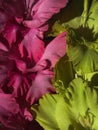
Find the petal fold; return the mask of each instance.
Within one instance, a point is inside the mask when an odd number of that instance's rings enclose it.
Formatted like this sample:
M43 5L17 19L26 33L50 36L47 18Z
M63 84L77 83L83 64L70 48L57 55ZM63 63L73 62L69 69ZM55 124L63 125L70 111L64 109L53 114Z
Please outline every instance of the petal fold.
M38 61L36 65L32 70L33 71L39 71L43 69L51 67L49 68L53 68L57 62L58 62L60 58L64 56L66 51L66 40L65 35L66 37L66 32L64 32L62 33L52 41L48 44L44 52L44 53L39 61Z
M45 0L41 0L39 1L38 1L34 7L33 9L32 7L32 16L33 20L26 20L23 22L25 26L32 28L36 28L40 27L46 23L54 14L59 12L61 8L65 7L67 5L68 1L69 0L53 0L49 1L51 0L47 0L43 1Z
M44 94L46 93L55 92L55 88L52 86L52 82L51 79L53 78L54 74L52 71L48 70L43 70L39 72L37 73L39 74L37 74L35 79L32 83L32 85L27 94L27 99L26 97L27 101L28 101L32 104L37 100Z
M42 35L40 31L39 33L39 31L35 29L31 29L24 37L24 38L19 47L20 52L23 57L24 55L24 47L28 54L28 56L30 59L34 59L35 62L37 62L41 57L44 52L44 43L41 39Z

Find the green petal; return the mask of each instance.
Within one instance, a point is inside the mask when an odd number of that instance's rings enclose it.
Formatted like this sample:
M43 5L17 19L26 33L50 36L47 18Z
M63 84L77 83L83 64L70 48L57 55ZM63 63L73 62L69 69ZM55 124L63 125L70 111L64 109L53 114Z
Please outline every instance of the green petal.
M77 74L82 76L85 77L85 75L90 74L88 73L92 73L98 71L98 51L97 53L94 49L90 48L87 47L83 45L80 45L76 44L78 45L71 47L73 46L69 47L68 51L67 55L68 54L70 61L72 61L73 65L74 68Z
M89 15L88 13L89 17L87 23L90 29L91 28L92 28L94 33L98 35L98 1L96 0L92 0L92 2L91 6L89 10ZM97 37L98 37L98 36L97 35Z
M41 98L40 100L38 109L32 107L32 109L36 112L37 116L36 119L45 130L59 130L57 122L55 116L55 111L57 102L59 98L59 96L57 95L52 95L46 94L48 95L43 96L42 100Z
M69 60L67 56L64 56L64 57L60 59L60 60L56 65L54 71L55 71L55 75L54 82L59 81L59 80L63 82L64 86L67 86L72 79L74 79L74 74L72 64Z
M97 100L98 94L96 90L94 89L91 90L86 82L80 78L77 78L72 81L67 89L65 89L65 95L57 94L50 95L48 94L44 96L43 97L40 101L38 108L38 109L35 110L37 115L36 118L36 119L45 130L97 130L98 128L98 122L97 124L98 118L98 104Z

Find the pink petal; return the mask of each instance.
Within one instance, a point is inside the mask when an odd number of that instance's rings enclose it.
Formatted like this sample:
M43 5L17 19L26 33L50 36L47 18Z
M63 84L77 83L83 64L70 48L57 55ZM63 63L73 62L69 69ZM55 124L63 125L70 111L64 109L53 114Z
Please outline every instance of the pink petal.
M0 88L2 85L2 83L3 85L6 80L7 77L8 79L8 70L9 72L11 68L8 67L10 66L11 67L7 56L8 54L8 53L2 50L0 50Z
M28 53L28 57L31 59L34 59L36 63L39 59L40 59L44 51L44 42L38 37L43 34L38 34L41 33L37 31L39 30L33 29L29 31L24 37L24 38L19 47L20 52L22 56L24 56L23 49L24 47L26 49Z
M40 0L25 0L26 2L26 6L29 10L32 6L32 4L33 6L36 1L38 2Z
M14 93L13 91L15 97L17 97L19 92L20 86L21 88L22 80L22 76L21 75L16 73L17 74L12 74L10 77L10 79L8 84L9 88L11 85L14 89Z
M39 71L43 69L47 68L51 67L49 68L53 68L57 62L58 62L60 58L64 56L66 51L66 37L65 39L66 33L64 32L62 33L51 42L48 44L43 55L39 61L37 62L36 66L31 69L33 71Z
M45 24L54 14L59 12L61 8L65 7L68 2L68 0L39 0L41 1L36 3L34 10L33 8L32 11L33 12L35 13L32 13L32 18L34 20L28 21L30 20L25 20L24 23L25 26L32 28L35 28L33 27L37 28ZM40 3L40 5L38 6L36 6L38 4Z
M19 27L11 24L8 24L10 25L6 26L4 31L3 32L3 36L5 37L11 47L11 44L16 42L16 36L18 28Z
M18 119L20 118L16 116L18 115L16 114L19 114L20 108L19 110L19 106L16 101L12 96L13 95L8 94L0 93L0 122L6 127L11 128L15 128L16 126L17 130L19 127L19 130L22 130L22 128L20 129L22 123L22 119L21 122L21 124Z
M33 119L33 115L30 113L31 111L30 112L31 108L30 104L28 104L28 101L27 103L24 96L19 96L17 99L17 101L21 109L20 108L21 114L26 121L29 120L27 121L32 121Z
M19 73L15 73L11 75L10 76L10 77L8 85L9 87L13 87L14 91L13 89L13 94L15 97L22 96L26 94L29 88L30 84L26 78L26 76Z
M27 69L26 65L27 64L23 61L19 59L17 59L15 58L14 60L16 64L16 66L18 69L19 70L24 73L26 72L26 67Z
M0 11L0 31L1 33L4 29L4 27L8 19L6 14L5 13Z
M0 65L0 88L5 81L7 77L7 73L8 69L6 69L6 67Z
M0 43L0 49L6 51L8 51L8 49L1 41Z
M9 0L11 1L7 0L2 0L2 2L1 3L4 10L6 14L10 16L14 16L15 18L15 16L20 17L22 17L24 13L25 9L24 0Z
M15 17L16 22L20 24L22 23L23 19L24 18L21 18Z
M24 110L24 115L26 120L32 121L33 119L32 115L28 110L26 107Z
M8 94L0 93L0 99L3 99L1 100L0 101L0 108L4 108L8 113L10 116L11 112L13 114L15 114L19 112L19 107L15 100L12 96L13 95ZM6 113L1 113L4 114ZM0 115L1 115L1 114L0 113Z
M27 96L26 100L27 98L27 102L28 100L32 105L34 102L34 101L38 100L43 94L51 92L55 92L55 90L51 83L51 79L53 78L54 74L52 71L48 70L44 70L39 72L37 73L39 74L37 74L35 79L32 83L32 85L28 92Z

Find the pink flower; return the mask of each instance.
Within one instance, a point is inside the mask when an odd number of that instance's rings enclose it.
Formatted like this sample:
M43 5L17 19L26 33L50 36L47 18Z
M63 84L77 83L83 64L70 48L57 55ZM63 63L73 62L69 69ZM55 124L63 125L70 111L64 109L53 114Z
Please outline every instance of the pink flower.
M20 130L24 130L23 127L25 123L25 122L24 118L23 120L20 114L20 111L19 106L14 97L10 94L5 94L1 92L0 93L0 123L4 125L5 127L10 128L17 130L17 129Z
M65 33L62 33L51 42L49 43L44 52L41 58L37 63L32 69L29 69L33 72L37 72L37 74L34 81L32 82L32 86L31 86L27 95L27 100L31 99L31 105L34 101L35 100L39 99L42 95L48 92L55 92L53 85L52 87L51 79L53 78L54 74L52 70L53 69L55 65L62 56L64 56L65 52L65 48L66 42L65 37Z
M0 49L0 85L3 90L6 83L6 85L7 90L11 91L13 87L13 94L15 97L22 96L26 96L27 93L30 88L31 88L32 84L32 83L35 84L36 81L38 84L40 79L44 81L44 76L46 79L47 76L47 84L53 76L54 75L51 69L55 66L56 62L65 54L65 41L66 43L65 37L65 33L63 33L61 34L51 42L50 42L46 48L44 46L44 42L40 41L42 40L36 42L36 44L32 43L30 47L29 47L32 51L33 55L33 59L29 58L26 54L26 53L25 49L23 52L24 56L22 57L19 50L18 45L14 43L13 46L9 47L9 49L4 49L7 48L7 42L5 42L6 44L5 46L4 43L1 42ZM36 87L36 86L40 86L38 88L40 92L41 88L40 87L41 86L45 86L49 87L47 85L43 85L44 82L41 81L42 85L41 84L39 85L33 85ZM46 92L47 92L49 88L45 88L45 92L44 90L41 95L41 93L39 93L39 96L36 94L39 97ZM29 39L28 41L26 42L28 46L28 42L30 43ZM32 42L32 38L30 36L31 40ZM2 38L4 41L3 37ZM38 78L38 82L37 81ZM46 74L46 77L45 76Z
M38 77L45 77L44 74L48 73L46 77L48 78L47 82L54 76L52 75L50 70L54 67L55 63L59 60L59 58L63 56L65 52L65 33L62 34L52 42L45 48L44 44L46 44L42 41L43 37L43 33L45 30L47 23L48 19L50 19L54 13L58 13L60 9L66 5L67 1L65 0L61 2L62 1L56 1L52 0L51 2L48 0L45 1L41 0L36 1L32 0L28 1L29 0L25 1L24 0L20 1L19 0L13 1L14 0L9 1L3 0L4 1L0 1L1 16L1 23L0 44L0 87L7 93L12 91L12 94L16 97L21 96L25 96L26 98L27 93L34 81L35 81L40 78L36 78ZM31 27L32 29L29 29L23 26L25 22L25 26L30 27L27 23L28 20L28 24L31 20L32 24L34 20L40 21L39 20L39 19L42 21L41 24L37 24L38 26L35 25ZM41 92L38 97L39 97L43 94L49 90L45 89L45 91ZM34 69L31 72L26 70L30 70L30 67ZM27 98L32 97L29 92ZM47 4L49 8L49 11L47 11ZM45 71L43 71L45 69L49 69ZM43 72L39 72L40 69ZM33 99L39 99L37 98L33 97L35 98ZM59 49L63 49L62 51ZM41 65L44 64L45 62L45 65ZM20 10L21 7L21 12ZM50 66L48 65L51 64Z
M31 28L37 28L37 30L40 26L40 30L43 25L43 29L45 29L45 25L47 22L54 14L59 12L61 8L65 7L67 5L68 1L69 0L50 0L52 1L48 0L20 0L22 1L18 0L9 0L11 1L4 0L0 0L0 7L1 11L0 15L2 16L1 19L1 23L2 25L6 23L6 21L12 20L13 17L19 24L23 22L24 25Z
M34 0L26 0L26 5L28 9L29 15L30 17L31 15L31 20L27 19L28 20L24 20L23 24L28 27L33 28L38 28L46 24L47 22L54 14L59 12L61 8L65 7L67 5L68 1L69 0L55 0L57 1L53 0L37 0L37 2ZM33 9L32 7L33 4Z
M35 43L40 42L42 42L39 40L43 39L43 35L46 30L47 32L48 26L48 21L54 14L59 12L61 8L65 7L68 2L68 0L47 0L14 0L6 1L8 0L4 0L0 1L0 7L2 11L0 11L0 29L1 27L0 31L1 31L4 38L8 41L9 45L16 42L17 36L19 39L20 33L21 35L21 43L19 46L22 56L23 54L23 48L25 48L27 52L27 54L31 59L33 56L32 47L31 43L34 46ZM28 39L30 42L27 43ZM20 9L21 7L21 11ZM48 11L47 9L48 7ZM18 33L18 37L17 35ZM23 41L22 39L23 37ZM32 37L32 41L31 39ZM31 45L31 49L30 47ZM30 28L32 29L29 29Z
M67 4L67 0L56 0L58 1L52 0L15 0L0 0L0 98L3 98L3 101L0 100L0 121L5 127L14 129L15 127L19 130L24 130L23 126L26 120L32 121L32 116L30 112L30 105L39 99L42 95L46 93L55 92L55 90L51 82L54 75L53 68L60 58L64 56L65 52L66 42L65 38L66 34L65 32L61 34L46 46L43 40L44 36L44 32L48 29L48 20L56 13Z

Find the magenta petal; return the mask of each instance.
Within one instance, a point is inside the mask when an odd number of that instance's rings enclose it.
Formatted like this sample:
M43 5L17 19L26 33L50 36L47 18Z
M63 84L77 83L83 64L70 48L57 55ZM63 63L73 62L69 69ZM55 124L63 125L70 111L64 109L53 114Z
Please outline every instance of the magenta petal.
M1 66L0 67L0 88L6 79L7 77L7 71L9 71L5 68L7 67ZM3 69L2 70L2 68L3 68Z
M32 6L33 5L34 7L34 3L38 2L39 1L41 0L25 0L26 4L26 6L29 10Z
M16 42L16 35L18 28L19 27L14 25L8 24L10 25L6 26L4 32L3 30L3 35L7 40L9 44L10 45L15 42Z
M54 67L58 60L65 55L66 45L66 37L65 39L66 33L64 32L62 33L51 42L50 42L46 48L44 53L40 61L43 60L49 60L51 63L51 67Z
M22 16L21 18L15 17L16 22L20 24L21 24L23 20Z
M33 119L32 115L28 110L26 107L24 110L24 115L26 120L32 121Z
M6 80L6 79L8 76L8 71L10 71L10 67L9 69L10 64L7 56L8 54L8 53L0 49L0 87L3 85ZM3 49L5 48L0 47Z
M2 0L1 4L3 9L7 15L12 16L13 16L16 17L14 16L21 17L22 17L24 13L25 9L24 0Z
M14 98L12 97L12 95L9 94L0 93L0 99L2 99L2 100L0 100L0 108L2 107L2 108L4 108L6 111L8 111L9 116L11 112L12 114L15 114L19 112L19 107ZM3 115L4 113L2 113ZM0 114L1 115L1 114ZM1 116L0 117L1 117Z
M9 120L8 119L13 116L17 114L18 114L19 110L19 105L17 104L15 100L10 94L6 94L0 93L0 121L3 125L8 126L9 124Z
M27 98L27 102L28 100L32 105L34 102L34 101L38 100L42 95L46 93L53 92L55 91L54 87L52 86L51 79L53 78L54 74L52 71L48 70L45 70L38 72L38 74L37 74L35 79L32 83L32 85L28 92L27 96L26 100Z
M34 12L34 15L32 16L33 20L31 21L28 20L24 21L24 23L27 27L34 28L34 27L37 28L45 24L54 14L59 12L61 8L65 7L66 3L67 5L68 0L43 0L41 1L36 3L35 7L36 8L32 9L32 12ZM40 5L38 6L36 6L38 4L40 3Z
M6 23L8 19L6 14L5 13L0 11L0 32L2 32L4 28L5 24Z
M8 49L1 41L0 43L0 49L4 51L8 51Z
M12 86L14 90L13 92L15 97L17 97L19 95L19 91L21 87L22 81L23 80L21 75L16 73L17 74L13 74L10 76L10 80L8 84L9 87Z
M8 85L9 87L13 87L14 91L13 89L13 95L16 97L25 95L28 90L30 85L28 81L25 76L26 75L22 75L21 73L15 73L11 75L10 74L10 79Z
M33 72L38 71L39 71L43 69L51 67L49 68L53 68L60 58L64 56L66 51L66 37L65 39L66 33L64 32L62 33L51 42L50 42L46 48L44 53L40 60L39 61L33 69L32 67L32 71L35 71Z
M44 42L38 37L42 37L42 34L39 32L37 31L39 30L33 29L29 31L24 37L24 38L19 47L20 52L22 56L24 55L23 50L24 47L26 49L28 53L28 57L31 59L34 59L36 63L39 59L40 59L44 51Z
M26 63L23 61L19 59L14 59L14 60L16 64L16 66L18 69L19 70L24 73L25 71L26 73Z

